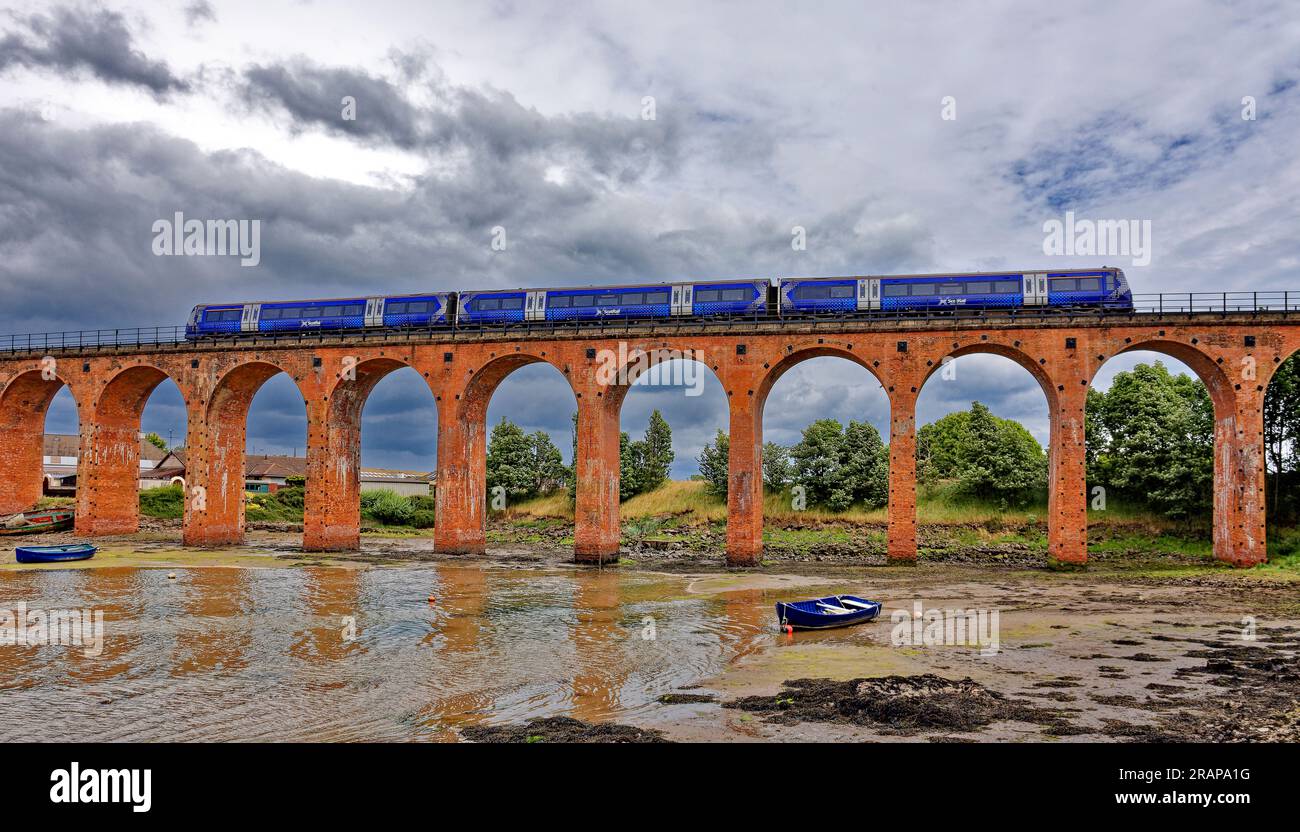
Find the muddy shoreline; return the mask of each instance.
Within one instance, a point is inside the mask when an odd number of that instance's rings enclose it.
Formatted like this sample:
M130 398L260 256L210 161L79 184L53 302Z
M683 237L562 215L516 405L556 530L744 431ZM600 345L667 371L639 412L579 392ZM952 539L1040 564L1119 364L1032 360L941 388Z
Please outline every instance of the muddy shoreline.
M970 546L924 551L915 567L815 550L770 550L762 567L726 569L719 549L629 546L609 573L662 574L684 583L687 595L723 604L764 635L729 662L724 671L652 695L649 705L596 721L558 717L485 723L458 731L461 740L498 742L775 741L826 740L957 742L1005 741L1214 742L1300 742L1300 576L1275 571L1227 569L1202 559L1169 553L1096 557L1083 572L1052 572L1039 551L1011 557L1005 548ZM77 568L340 568L352 570L452 565L517 575L590 573L593 567L574 565L570 548L557 540L490 542L486 556L435 555L430 538L363 536L362 552L304 553L293 530L251 530L247 546L223 549L182 549L177 528L160 523L129 538L103 539L101 556ZM991 656L970 645L898 644L890 614L913 609L917 603L928 609L987 609L1000 611L1000 645ZM882 600L886 612L875 622L854 628L790 635L775 631L773 600L845 591ZM11 551L0 554L0 574L18 571Z

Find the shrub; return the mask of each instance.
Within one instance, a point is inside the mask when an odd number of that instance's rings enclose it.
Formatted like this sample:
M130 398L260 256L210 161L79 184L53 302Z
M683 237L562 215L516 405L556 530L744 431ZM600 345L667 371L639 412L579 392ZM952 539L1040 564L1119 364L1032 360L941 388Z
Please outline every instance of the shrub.
M149 489L140 492L139 497L140 513L145 516L166 519L180 519L183 515L184 501L185 497L183 488L178 484Z

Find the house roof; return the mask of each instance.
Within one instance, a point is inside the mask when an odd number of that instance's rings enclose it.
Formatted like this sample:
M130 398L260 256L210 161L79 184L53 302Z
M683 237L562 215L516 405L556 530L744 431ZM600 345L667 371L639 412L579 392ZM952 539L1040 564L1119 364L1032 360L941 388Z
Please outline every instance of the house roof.
M79 435L73 434L58 434L44 433L43 456L62 457L77 457L79 453ZM140 460L157 463L165 458L168 454L144 438L144 434L140 434Z
M245 477L255 479L298 477L307 475L307 462L306 457L277 455L249 455L245 457ZM360 473L362 480L368 482L405 482L428 483L435 480L434 473L388 469L365 468ZM169 479L175 476L185 476L185 454L183 448L178 448L167 455L152 469L142 474L144 479Z

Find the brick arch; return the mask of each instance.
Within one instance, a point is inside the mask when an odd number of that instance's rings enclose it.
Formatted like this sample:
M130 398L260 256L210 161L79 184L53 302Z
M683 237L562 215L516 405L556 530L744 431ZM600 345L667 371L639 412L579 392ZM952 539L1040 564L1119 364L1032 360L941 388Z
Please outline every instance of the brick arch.
M172 377L160 366L144 362L117 368L105 381L92 403L93 421L83 433L83 451L79 465L77 497L77 531L87 535L129 534L138 530L138 484L140 473L139 434L142 416L148 400L160 384Z
M762 470L763 420L767 399L780 378L792 368L808 360L825 357L841 358L865 369L885 390L891 415L893 403L885 380L875 363L868 361L864 355L851 349L849 344L825 343L788 344L778 355L769 355L761 368L756 367L750 372L759 374L750 388L746 375L725 373L721 380L728 395L730 414L730 441L728 496L728 560L734 564L756 563L761 558L764 515Z
M455 408L465 418L485 420L490 399L505 379L522 367L542 363L552 367L565 379L576 398L581 391L575 385L571 372L566 372L566 367L549 356L529 351L518 350L492 356L480 367L473 369Z
M337 551L354 550L360 548L361 418L365 404L377 385L391 373L407 368L419 371L418 363L399 356L373 356L340 368L331 379L325 380L325 393L319 404L308 402L307 484L305 496L304 549L311 551ZM427 373L424 379L437 401Z
M582 393L571 369L577 362L563 363L558 355L547 355L541 350L510 350L506 347L479 346L475 349L462 349L456 360L487 358L478 366L465 366L460 375L442 386L439 402L438 457L436 497L435 547L439 552L480 554L486 551L486 495L487 409L492 396L506 378L524 366L541 363L551 366L565 379L579 406L580 418L583 411ZM591 491L580 480L578 514L581 518L584 493Z
M944 360L979 354L997 355L1010 360L1027 371L1038 384L1045 397L1049 416L1048 467L1048 558L1054 565L1086 562L1086 509L1078 483L1084 470L1084 406L1087 384L1075 384L1077 361L1058 352L1050 352L1043 338L1013 339L1009 342L991 339L964 344L956 343L928 365L911 401L913 406L930 377L941 371ZM891 484L891 490L905 490L915 501L915 436L913 432L910 463L912 467L908 484ZM914 530L915 509L907 518ZM1086 371L1080 381L1087 381Z
M194 427L187 432L187 480L189 484L185 512L185 542L189 545L230 545L242 543L245 529L244 490L245 455L248 413L254 396L269 379L283 372L295 378L289 368L256 355L251 359L228 366L220 373L206 398L199 406L202 418L190 422ZM295 385L306 404L309 400L301 382L295 379Z
M1234 385L1225 366L1198 345L1158 337L1137 340L1117 345L1110 357L1103 358L1100 353L1093 375L1113 356L1133 352L1156 352L1178 360L1191 368L1206 387L1217 410L1231 408L1235 403L1233 392Z
M775 385L784 374L797 365L809 360L824 357L832 357L844 359L867 370L880 385L887 390L888 386L877 367L864 356L845 347L823 344L821 345L810 345L786 351L782 358L767 368L759 383L754 396L760 422L767 399Z
M1206 387L1214 407L1214 472L1212 533L1215 556L1219 560L1241 564L1253 563L1264 560L1264 513L1261 509L1264 497L1262 416L1263 394L1268 381L1256 378L1245 383L1231 379L1230 369L1244 354L1238 349L1226 349L1217 357L1200 345L1158 336L1141 338L1126 338L1123 343L1111 342L1115 355L1143 351L1163 354L1188 365ZM1109 360L1099 353L1097 369Z
M32 509L42 496L44 483L43 460L44 429L49 407L58 392L66 386L72 395L77 408L79 423L84 425L86 413L83 403L87 396L58 372L50 379L44 378L40 364L34 364L30 369L18 370L0 383L0 465L0 515Z
M927 367L917 391L917 395L934 374L941 371L945 359L952 360L965 356L983 354L999 356L1009 359L1027 371L1039 384L1047 399L1049 411L1055 411L1057 403L1057 393L1061 384L1052 375L1045 356L1034 357L1028 350L1014 342L1008 344L996 341L981 341L951 348Z

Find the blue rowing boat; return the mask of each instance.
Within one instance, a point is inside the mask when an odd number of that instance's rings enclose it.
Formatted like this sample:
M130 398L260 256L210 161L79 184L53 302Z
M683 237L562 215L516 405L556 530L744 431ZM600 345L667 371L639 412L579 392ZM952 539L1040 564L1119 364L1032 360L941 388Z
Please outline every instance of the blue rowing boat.
M89 544L73 544L58 546L20 546L16 548L17 562L22 563L52 563L85 560L91 558L98 550L96 546Z
M871 621L880 614L881 603L847 595L834 595L822 598L793 602L776 602L776 611L782 628L790 627L803 630L837 628Z

